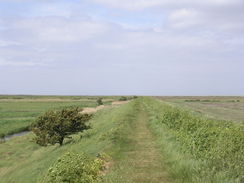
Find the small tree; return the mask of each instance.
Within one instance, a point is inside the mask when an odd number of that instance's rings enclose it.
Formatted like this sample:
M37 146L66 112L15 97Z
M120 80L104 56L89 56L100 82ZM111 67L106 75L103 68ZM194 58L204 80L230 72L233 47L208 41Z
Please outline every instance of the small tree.
M97 101L98 106L99 105L103 105L103 103L102 98L98 98Z
M127 101L128 100L127 97L123 96L119 98L119 101Z
M62 145L65 137L67 137L70 135L90 128L88 124L86 122L91 118L91 114L81 114L79 108L77 107L75 107L70 108L65 108L61 110L51 110L45 113L44 115L40 116L32 126L32 131L35 133L36 137L35 139L37 144L44 146L45 146L49 144L55 145L53 144L59 143L61 147Z

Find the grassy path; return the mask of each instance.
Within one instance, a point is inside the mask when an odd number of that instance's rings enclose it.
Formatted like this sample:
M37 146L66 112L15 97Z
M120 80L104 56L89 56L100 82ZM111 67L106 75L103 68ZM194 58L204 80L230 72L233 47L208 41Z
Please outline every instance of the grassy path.
M138 118L136 124L135 132L133 136L133 139L135 139L135 149L131 151L127 152L132 164L130 165L132 166L137 170L134 174L132 173L133 182L148 183L163 183L167 182L166 179L165 173L162 165L159 151L155 143L155 140L153 136L149 130L147 124L147 115L146 113L142 108L139 113Z
M133 129L131 131L128 135L128 139L127 140L131 143L127 147L122 149L122 156L119 163L117 167L120 171L117 172L117 176L120 175L121 179L117 182L140 183L168 183L166 173L163 167L162 162L161 156L156 144L155 143L155 139L153 135L147 126L148 122L148 118L147 113L140 102L138 113L133 125Z

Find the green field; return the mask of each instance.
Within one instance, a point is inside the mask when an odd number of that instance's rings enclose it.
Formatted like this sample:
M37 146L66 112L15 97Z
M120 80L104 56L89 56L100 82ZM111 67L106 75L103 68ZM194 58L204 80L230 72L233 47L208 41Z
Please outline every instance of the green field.
M99 97L67 96L0 96L0 135L7 135L22 131L27 130L29 126L35 119L39 115L49 109L58 108L69 106L90 107L94 107L97 105L96 100ZM116 97L103 97L104 103L107 104L111 103Z
M31 133L20 137L16 137L0 144L0 183L38 183L40 182L45 183L45 178L49 167L56 163L59 157L68 152L80 153L84 152L93 157L100 153L105 153L110 157L101 176L104 183L204 183L242 183L244 174L244 128L243 124L230 122L223 120L208 118L195 112L189 111L190 110L182 105L189 99L169 98L164 98L164 101L149 97L141 97L126 104L116 107L109 107L97 112L90 122L92 129L72 136L72 139L66 139L63 146L58 145L43 147L37 145L33 140L34 134Z
M198 114L203 115L209 118L216 119L233 121L237 122L241 122L244 121L244 97L156 97L164 101L186 109L194 111Z

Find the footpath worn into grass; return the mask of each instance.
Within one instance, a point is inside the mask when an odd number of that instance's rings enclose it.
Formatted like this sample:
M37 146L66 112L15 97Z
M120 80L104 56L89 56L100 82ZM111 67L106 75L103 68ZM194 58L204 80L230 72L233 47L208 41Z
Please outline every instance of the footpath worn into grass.
M129 123L128 129L123 129L128 132L120 140L121 145L119 149L117 160L111 173L110 178L107 182L140 183L164 183L168 182L166 177L166 173L162 163L162 158L159 149L155 143L155 138L151 132L148 127L148 116L141 102L138 101L137 106L137 110L134 109L135 115L134 119Z
M131 174L133 181L134 182L143 183L141 182L150 183L163 183L167 182L166 179L166 174L162 164L160 154L158 148L155 143L155 140L152 134L148 128L147 123L148 118L146 112L142 109L140 109L137 120L136 121L136 127L134 133L132 136L134 140L135 145L133 150L131 151L126 152L128 156L131 160L131 164L127 164L130 166L134 167L135 171Z

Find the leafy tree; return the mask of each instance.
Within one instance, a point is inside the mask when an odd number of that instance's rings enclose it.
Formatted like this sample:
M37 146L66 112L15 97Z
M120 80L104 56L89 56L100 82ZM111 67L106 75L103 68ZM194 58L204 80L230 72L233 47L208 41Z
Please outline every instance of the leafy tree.
M103 105L103 103L102 98L98 98L97 101L98 106L99 105Z
M61 147L62 145L65 137L69 137L69 135L85 130L90 128L88 124L86 122L91 118L91 114L82 114L80 113L80 109L77 107L73 107L69 108L65 108L61 110L51 110L45 113L44 115L40 116L32 126L32 131L35 133L36 137L35 139L37 144L44 146L48 145L49 144L53 145L57 143L59 143Z

